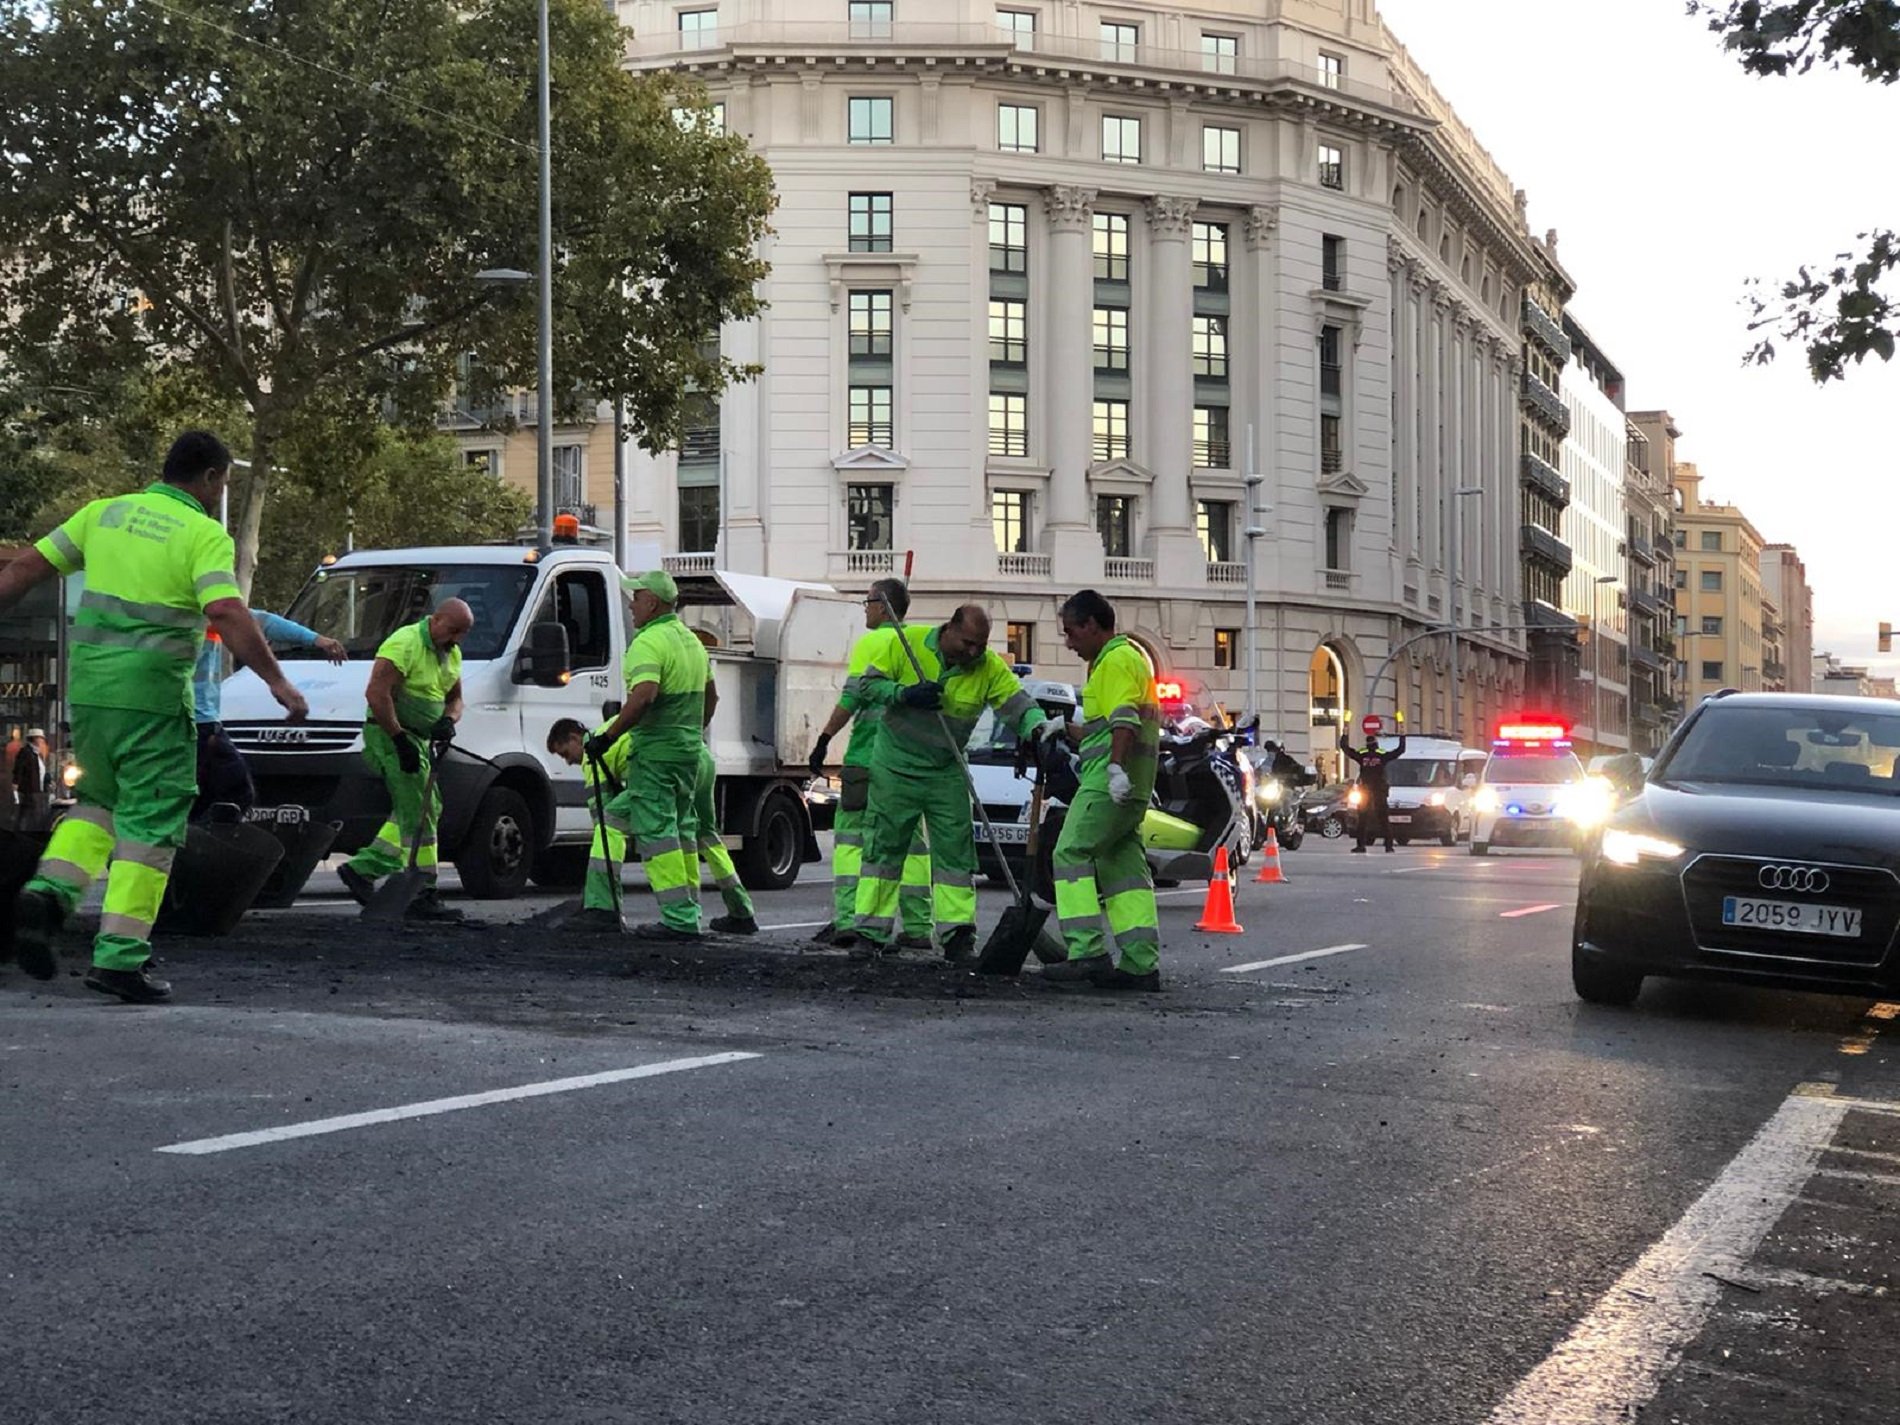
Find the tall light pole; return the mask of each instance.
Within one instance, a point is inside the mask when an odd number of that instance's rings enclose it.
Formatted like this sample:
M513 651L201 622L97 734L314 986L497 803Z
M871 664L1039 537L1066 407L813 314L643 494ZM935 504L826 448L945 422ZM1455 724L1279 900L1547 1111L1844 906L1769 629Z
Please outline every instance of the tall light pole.
M1618 576L1612 574L1595 577L1592 591L1592 642L1593 664L1592 701L1592 740L1598 754L1603 751L1601 680L1602 653L1601 596L1605 585L1616 583Z
M540 0L537 9L539 59L537 89L538 127L538 312L537 487L536 514L539 545L546 546L552 543L553 503L552 441L553 361L553 310L549 3Z
M1265 511L1258 505L1258 494L1265 478L1256 470L1254 428L1250 423L1247 429L1246 468L1244 478L1246 493L1246 517L1243 530L1246 584L1245 637L1247 667L1246 680L1246 707L1256 718L1260 712L1258 681L1258 624L1256 543L1267 533L1259 518ZM1276 684L1275 724L1279 708L1279 691ZM1275 727L1275 736L1281 732Z
M1448 554L1447 613L1451 627L1450 644L1450 664L1452 704L1452 738L1462 745L1463 711L1463 692L1460 675L1459 640L1463 630L1458 607L1459 555L1463 522L1457 500L1485 494L1483 487L1467 486L1452 489L1450 509L1451 525Z

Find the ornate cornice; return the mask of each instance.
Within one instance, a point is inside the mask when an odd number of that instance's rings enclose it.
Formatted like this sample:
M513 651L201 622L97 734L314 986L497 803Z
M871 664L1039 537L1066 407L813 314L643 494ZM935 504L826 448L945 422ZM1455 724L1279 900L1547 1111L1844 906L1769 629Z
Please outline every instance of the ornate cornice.
M985 179L972 179L970 186L970 198L975 218L986 221L988 217L988 208L998 187L994 181Z
M1279 207L1274 204L1249 207L1245 219L1245 238L1248 249L1256 252L1265 248L1270 242L1279 222Z
M1055 185L1040 190L1047 222L1052 230L1089 230L1092 225L1093 207L1097 197L1097 189L1069 185Z
M1191 197L1165 195L1148 198L1145 205L1150 230L1155 237L1171 240L1185 240L1188 236L1199 201Z

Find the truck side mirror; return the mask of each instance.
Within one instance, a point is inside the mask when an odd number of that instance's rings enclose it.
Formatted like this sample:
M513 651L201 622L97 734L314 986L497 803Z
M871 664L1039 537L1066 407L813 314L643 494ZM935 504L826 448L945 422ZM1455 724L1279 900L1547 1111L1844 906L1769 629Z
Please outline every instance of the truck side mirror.
M512 681L546 687L558 687L567 684L570 670L570 653L567 630L561 623L549 621L535 623L529 626L524 646L516 655Z

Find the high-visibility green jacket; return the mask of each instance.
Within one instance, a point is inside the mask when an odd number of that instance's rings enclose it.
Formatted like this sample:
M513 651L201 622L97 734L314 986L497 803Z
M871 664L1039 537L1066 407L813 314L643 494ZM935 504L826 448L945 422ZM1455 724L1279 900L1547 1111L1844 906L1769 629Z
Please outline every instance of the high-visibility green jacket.
M447 697L461 679L462 654L458 645L445 650L437 649L429 633L427 617L392 633L378 648L376 658L390 660L402 677L402 684L393 699L398 720L404 730L423 737L444 714Z
M658 684L658 695L635 724L632 733L635 743L632 755L696 761L704 738L705 691L710 678L710 661L704 644L672 613L652 619L638 629L622 663L628 692L645 683Z
M605 790L610 796L618 793L626 785L628 764L631 751L631 732L617 739L599 762L605 777ZM594 759L583 755L582 762L584 785L591 790L596 780L596 764ZM609 731L613 723L609 720L594 728L589 736L598 736Z
M1082 696L1081 786L1106 793L1114 732L1119 728L1132 728L1136 734L1134 753L1123 765L1139 799L1151 794L1159 764L1160 708L1154 692L1155 672L1146 653L1128 638L1117 635L1102 648L1091 663Z
M938 712L908 707L900 701L902 689L921 681L898 639L903 636L915 651L925 679L943 684L941 716L960 750L967 742L986 707L993 710L998 720L1024 737L1046 717L1002 656L988 649L968 667L947 668L939 652L937 628L920 634L914 629L877 630L886 639L871 653L859 695L867 703L885 709L876 752L876 765L904 774L927 775L956 767L958 758L945 739Z
M136 493L91 502L34 546L62 576L84 570L85 584L70 632L69 698L72 704L162 713L192 709L192 676L203 639L206 607L217 600L241 597L234 576L234 547L230 537L190 494L160 481Z
M862 695L864 680L879 649L896 647L890 641L893 631L902 625L888 624L869 631L856 641L849 656L846 679L839 702L852 713L852 730L842 762L844 766L867 767L873 763L885 708L866 702ZM915 636L920 640L926 630L917 630Z

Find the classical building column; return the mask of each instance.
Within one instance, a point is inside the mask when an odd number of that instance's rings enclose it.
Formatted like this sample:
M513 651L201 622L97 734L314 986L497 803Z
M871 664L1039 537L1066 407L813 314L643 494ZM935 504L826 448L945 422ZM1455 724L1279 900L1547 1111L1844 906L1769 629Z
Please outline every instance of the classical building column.
M1092 338L1093 272L1091 229L1095 189L1057 185L1041 191L1047 234L1047 329L1036 339L1046 353L1047 392L1043 442L1051 469L1043 547L1052 555L1052 574L1059 584L1093 584L1101 579L1104 549L1090 517L1088 474L1091 461L1093 381Z
M1161 196L1147 200L1148 248L1147 338L1141 345L1150 364L1147 448L1154 463L1149 545L1155 558L1157 582L1164 586L1199 585L1205 581L1205 555L1193 528L1189 475L1192 464L1192 416L1194 393L1192 354L1193 284L1189 239L1196 203L1194 198Z
M724 471L721 517L724 542L721 567L748 573L766 572L766 513L761 500L769 456L761 431L768 373L763 371L757 380L730 385L720 399L721 448ZM724 325L721 351L739 364L762 364L762 317Z

